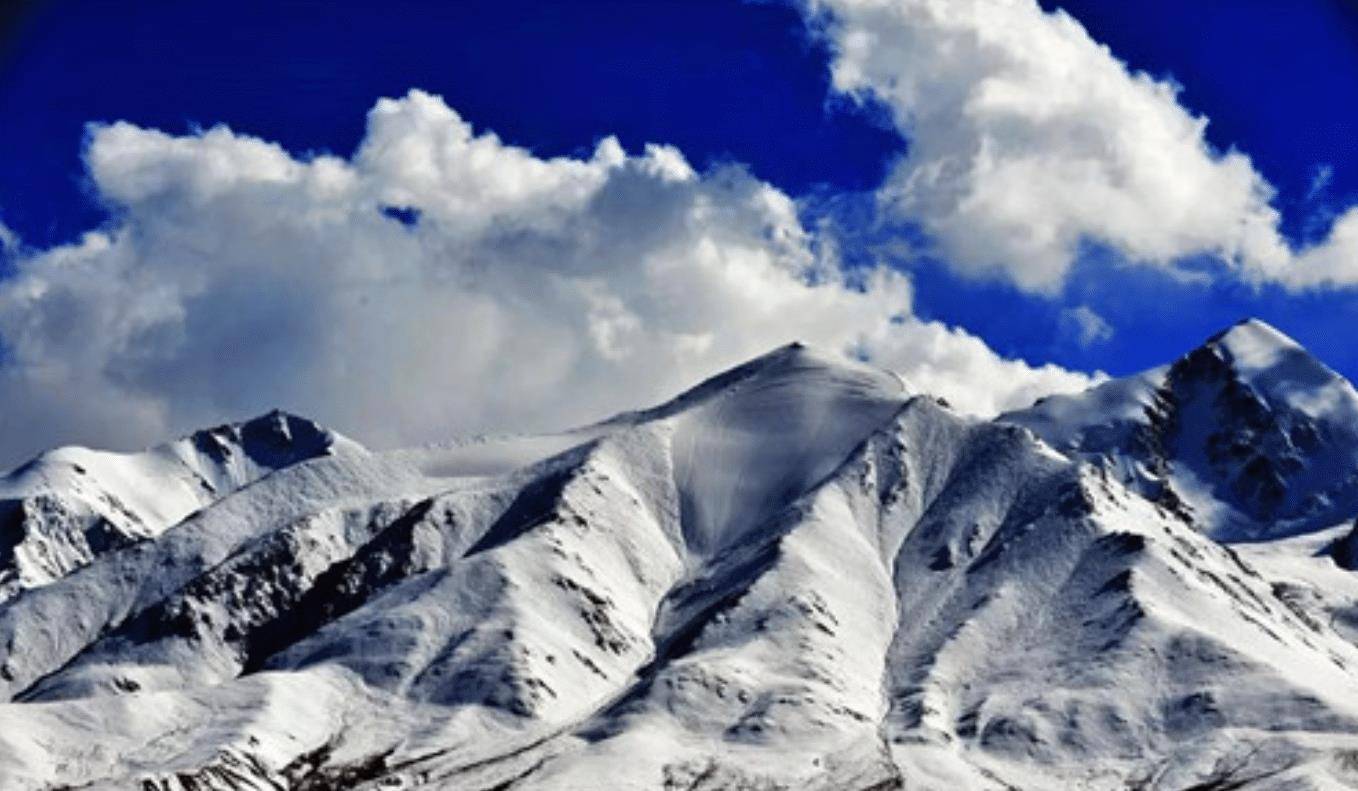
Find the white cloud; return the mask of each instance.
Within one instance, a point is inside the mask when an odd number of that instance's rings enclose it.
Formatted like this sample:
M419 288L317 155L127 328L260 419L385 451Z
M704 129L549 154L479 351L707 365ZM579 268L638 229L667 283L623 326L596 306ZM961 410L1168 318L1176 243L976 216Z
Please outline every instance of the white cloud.
M1056 293L1085 240L1110 246L1132 261L1169 267L1189 256L1204 254L1222 258L1249 281L1276 280L1291 285L1315 283L1323 270L1329 282L1358 282L1358 248L1340 231L1316 249L1321 262L1299 260L1303 275L1288 272L1296 254L1279 232L1272 188L1240 151L1215 151L1203 138L1207 121L1179 105L1176 86L1129 69L1065 12L1045 13L1034 0L804 0L810 20L832 47L832 80L836 90L886 107L909 147L880 193L884 209L926 230L944 259L966 274L1005 277L1031 292Z
M1329 287L1343 287L1358 284L1358 208L1350 208L1334 221L1327 239L1298 253L1291 265L1277 273L1276 278L1286 287L1296 290Z
M965 409L989 413L1090 382L1083 375L1001 359L972 335L913 318L908 280L883 269L854 280L842 272L801 225L792 199L736 167L697 174L677 150L660 145L630 156L610 137L589 158L542 158L474 130L437 97L418 92L375 105L362 146L351 159L323 156L300 161L276 145L219 127L182 138L121 123L92 129L86 158L92 182L116 219L72 245L22 255L17 276L0 282L0 461L10 462L61 441L125 447L277 405L308 414L376 445L419 442L471 431L558 428L659 400L702 377L792 339L867 354ZM383 207L408 207L419 213L413 226L384 215Z
M910 318L871 338L868 345L877 364L903 373L911 386L945 398L954 408L975 414L992 415L1032 403L1044 395L1056 392L1076 392L1105 379L1103 374L1087 377L1050 364L1035 369L1021 361L1001 359L980 339L963 330L938 323Z

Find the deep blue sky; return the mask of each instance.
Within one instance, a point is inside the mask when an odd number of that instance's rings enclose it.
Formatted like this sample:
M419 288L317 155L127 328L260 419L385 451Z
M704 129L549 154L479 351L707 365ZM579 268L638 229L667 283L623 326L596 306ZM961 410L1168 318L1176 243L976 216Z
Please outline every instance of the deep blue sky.
M0 217L34 244L68 239L99 218L91 206L81 215L79 146L86 121L119 119L176 132L220 122L299 151L320 150L348 154L361 138L365 113L377 97L402 95L413 86L437 93L478 127L546 155L588 151L600 137L615 133L630 150L652 141L675 144L697 163L728 159L748 163L757 174L795 194L820 181L861 190L875 186L897 137L848 111L826 112L827 82L824 57L804 40L800 16L789 7L714 0L527 2L523 0L461 0L451 3L248 2L211 4L145 0L132 4L94 0L40 2L15 29L0 68L0 150L26 155L0 157Z
M173 132L220 122L300 151L352 152L373 99L419 87L439 94L473 123L545 155L583 151L605 134L615 134L633 151L646 141L674 143L698 164L736 160L789 193L867 191L879 182L899 140L856 109L828 101L825 54L807 40L798 14L787 6L722 0L573 0L569 3L468 0L450 3L234 2L56 0L12 6L0 38L0 218L34 246L69 240L104 218L84 190L79 152L86 121L124 119ZM1137 0L1042 0L1045 7L1063 6L1130 65L1182 83L1184 105L1210 118L1213 144L1245 150L1277 189L1288 232L1299 240L1323 231L1326 210L1358 202L1358 3L1353 0ZM966 326L1004 353L1121 373L1161 362L1244 314L1259 314L1297 337L1350 376L1358 376L1358 351L1350 341L1358 303L1350 292L1301 298L1224 283L1209 288L1173 286L1162 275L1128 271L1112 277L1093 261L1085 263L1062 302L1024 296L1003 285L962 283L939 268L918 270L919 312ZM1090 303L1119 329L1113 341L1090 349L1053 339L1062 306ZM1332 167L1334 176L1318 195L1311 188L1319 166Z

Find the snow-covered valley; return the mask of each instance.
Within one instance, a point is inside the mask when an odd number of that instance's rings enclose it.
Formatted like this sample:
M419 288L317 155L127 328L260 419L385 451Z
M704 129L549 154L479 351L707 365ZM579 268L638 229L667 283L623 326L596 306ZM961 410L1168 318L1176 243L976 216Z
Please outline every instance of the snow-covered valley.
M0 788L277 789L1066 789L1352 788L1358 784L1358 392L1270 326L1246 321L1165 367L987 421L962 416L888 372L792 344L731 370L663 404L557 435L495 439L377 452L304 419L279 413L193 435L136 455L56 449L0 481Z

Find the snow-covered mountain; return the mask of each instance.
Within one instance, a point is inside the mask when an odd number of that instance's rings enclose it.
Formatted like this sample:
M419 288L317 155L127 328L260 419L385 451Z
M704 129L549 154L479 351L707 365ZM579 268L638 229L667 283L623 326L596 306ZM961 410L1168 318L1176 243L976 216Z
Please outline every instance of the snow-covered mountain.
M1247 320L1228 329L1170 365L1131 378L1112 381L1083 394L1047 398L1031 408L1001 418L1029 428L1059 450L1096 462L1112 464L1123 481L1161 502L1178 507L1202 529L1224 539L1275 537L1323 528L1358 513L1358 390L1279 331L1257 320Z
M0 479L0 603L23 589L50 582L92 561L96 556L155 536L192 513L280 468L342 449L359 450L359 446L304 419L277 412L240 424L218 426L140 453L124 455L71 446L48 452Z
M0 534L10 584L0 610L0 782L0 787L187 789L447 788L451 789L1342 788L1358 785L1358 538L1349 534L1358 510L1358 397L1349 385L1268 326L1247 322L1167 367L988 422L961 416L887 372L791 345L711 379L670 402L567 433L373 453L301 419L275 414L130 456L63 449L4 479L11 516Z

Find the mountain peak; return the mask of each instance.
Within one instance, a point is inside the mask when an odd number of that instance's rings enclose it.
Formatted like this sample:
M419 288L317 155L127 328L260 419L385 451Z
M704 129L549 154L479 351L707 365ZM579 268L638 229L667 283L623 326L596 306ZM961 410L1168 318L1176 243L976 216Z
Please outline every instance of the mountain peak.
M1266 322L1255 318L1248 318L1213 336L1204 344L1204 348L1218 349L1224 352L1226 361L1239 369L1248 370L1261 370L1274 366L1282 356L1299 354L1309 358L1309 353L1296 341Z
M239 448L249 459L263 467L276 469L307 458L328 454L336 445L350 443L345 438L313 421L278 409L274 409L266 413L237 423L225 424L198 431L184 438L199 452L217 461L222 461L233 453L233 448Z
M1328 367L1292 338L1261 320L1248 318L1211 337L1203 346L1179 359L1171 369L1171 375L1191 379L1207 374L1217 378L1225 376L1236 380L1276 407L1288 407L1316 416L1326 413L1337 413L1346 419L1358 410L1358 395L1344 377Z
M1061 451L1114 462L1131 484L1166 502L1186 501L1202 529L1221 537L1276 535L1318 529L1348 516L1358 505L1358 394L1347 380L1323 364L1293 339L1259 319L1247 319L1225 329L1169 366L1112 382L1081 395L1054 399L1004 418L1029 427Z
M851 389L875 400L903 400L909 388L898 375L870 364L829 351L814 348L800 341L793 341L715 375L659 405L646 409L624 413L604 422L608 424L625 424L668 418L695 407L726 396L755 383L761 388L776 386L813 391L826 387L832 390Z
M1209 338L1208 343L1215 342L1229 336L1240 334L1249 335L1261 335L1274 336L1284 342L1295 344L1295 342L1284 333L1269 323L1257 317L1247 317L1237 321Z

